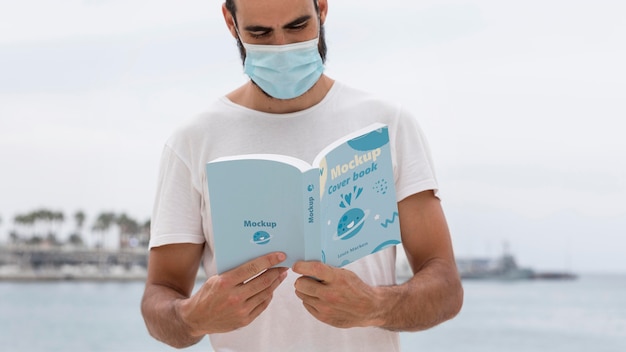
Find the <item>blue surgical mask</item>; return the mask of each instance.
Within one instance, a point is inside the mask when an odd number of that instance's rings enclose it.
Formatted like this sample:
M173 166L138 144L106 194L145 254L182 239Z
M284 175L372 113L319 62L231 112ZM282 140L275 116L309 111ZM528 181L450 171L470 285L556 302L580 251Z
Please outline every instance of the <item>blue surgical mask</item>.
M318 50L318 38L308 41L284 45L259 45L242 43L246 51L246 58L244 64L244 72L264 91L271 96L278 99L292 99L300 96L310 89L318 80L324 71L324 66Z

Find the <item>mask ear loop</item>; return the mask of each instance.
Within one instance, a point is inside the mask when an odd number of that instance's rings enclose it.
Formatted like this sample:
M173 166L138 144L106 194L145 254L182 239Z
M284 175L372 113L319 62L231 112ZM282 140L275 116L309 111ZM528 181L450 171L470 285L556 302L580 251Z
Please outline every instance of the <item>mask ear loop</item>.
M235 15L231 13L231 15L233 19L234 26L237 36L237 41L241 44L242 48L244 43L245 45L245 43L242 39L241 33L240 33L237 19L236 19Z
M238 28L238 24L236 20L234 20L234 23L235 30L237 34L237 40L242 43L244 43L242 39L241 35ZM232 18L234 19L234 17Z
M321 16L319 12L319 4L318 7L317 13L318 25L318 33L317 37L320 38L322 25L321 22ZM316 4L317 3L319 2L316 0Z

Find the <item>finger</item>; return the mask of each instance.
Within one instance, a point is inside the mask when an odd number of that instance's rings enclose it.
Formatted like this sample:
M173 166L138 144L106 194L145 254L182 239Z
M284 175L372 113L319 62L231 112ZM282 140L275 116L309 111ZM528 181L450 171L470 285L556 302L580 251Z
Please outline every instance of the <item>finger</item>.
M304 301L303 305L306 309L308 312L317 317L319 313L318 309L313 305L305 302Z
M261 274L257 276L250 280L247 280L241 287L244 291L247 296L251 297L268 288L270 288L274 285L281 284L287 276L287 272L288 268L273 268L265 271Z
M280 275L268 285L259 290L248 298L248 303L252 305L257 305L264 300L271 299L273 293L284 280L287 276L286 272L280 273Z
M311 305L315 305L316 303L320 301L321 300L317 297L309 295L300 291L296 291L295 293L296 295L303 303Z
M272 300L268 299L263 301L254 307L254 309L250 312L250 316L252 320L254 320L268 307Z
M286 255L281 252L275 252L254 259L245 263L240 266L225 273L225 275L229 275L236 284L239 284L278 264L286 259Z
M301 293L313 297L317 297L317 293L320 285L324 285L324 283L312 278L306 276L298 278L294 284L295 290L296 288L296 293Z
M334 273L333 268L320 262L314 261L300 261L295 263L292 270L297 273L301 275L308 276L312 279L316 280L320 282L332 282L334 277Z
M250 315L255 317L265 310L271 301L273 297L274 292L284 280L287 276L286 271L280 274L278 279L273 282L269 287L261 291L255 295L248 299L247 305L254 307L251 311Z

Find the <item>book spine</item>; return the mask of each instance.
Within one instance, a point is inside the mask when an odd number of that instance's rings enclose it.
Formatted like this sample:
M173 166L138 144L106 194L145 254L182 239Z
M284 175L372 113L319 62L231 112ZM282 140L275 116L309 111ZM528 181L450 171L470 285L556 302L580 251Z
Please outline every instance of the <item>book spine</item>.
M305 260L322 260L320 225L320 178L318 169L313 169L303 173L303 184L302 188L303 192L303 212L304 214L303 231L305 250Z

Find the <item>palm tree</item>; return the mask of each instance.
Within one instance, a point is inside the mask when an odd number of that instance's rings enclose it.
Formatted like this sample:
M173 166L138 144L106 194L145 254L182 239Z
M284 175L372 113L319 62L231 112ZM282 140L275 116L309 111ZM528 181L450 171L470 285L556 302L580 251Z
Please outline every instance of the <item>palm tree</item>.
M27 214L33 219L33 223L35 230L35 238L45 239L50 244L55 245L59 245L58 236L65 218L63 212L59 211L54 211L42 208ZM35 240L36 243L41 241Z
M76 223L76 226L77 232L82 232L82 228L84 224L86 217L85 213L81 210L78 210L74 215L74 219Z
M14 244L16 244L20 242L22 238L21 228L23 227L23 220L24 222L23 216L18 214L19 215L15 215L13 219L14 227L11 233L10 237Z
M116 222L119 228L120 234L120 248L126 248L130 247L130 239L137 236L140 230L140 226L137 221L129 217L126 213L123 213L117 217Z
M75 245L82 246L84 243L82 231L86 217L85 213L81 210L79 210L74 213L75 228L74 232L70 235L69 242Z
M34 235L38 238L43 238L50 227L51 227L48 222L50 221L50 214L48 210L43 209L39 209L34 211L29 214L33 219Z
M141 232L139 240L139 245L145 248L146 247L148 246L150 237L151 221L151 219L147 219L142 225L141 228Z
M95 222L92 227L92 230L100 236L99 242L95 245L100 248L104 246L104 234L110 231L112 225L114 225L116 221L116 214L112 212L104 212L99 214Z
M53 244L59 245L58 239L60 234L62 230L63 224L65 220L65 214L61 211L50 211L48 215L49 219L50 227L48 236L53 238Z
M18 242L24 241L31 242L35 236L35 231L34 229L36 217L34 212L24 214L17 214L14 218L14 223L16 228L14 232L15 236L13 238Z

